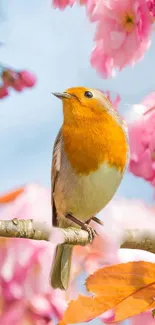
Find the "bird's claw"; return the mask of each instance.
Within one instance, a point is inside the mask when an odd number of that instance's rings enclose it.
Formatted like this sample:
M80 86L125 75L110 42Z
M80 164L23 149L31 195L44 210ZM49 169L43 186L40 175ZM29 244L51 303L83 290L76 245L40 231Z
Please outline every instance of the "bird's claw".
M91 227L87 224L84 224L82 227L82 229L88 232L89 241L92 242L94 238L97 234L96 230Z

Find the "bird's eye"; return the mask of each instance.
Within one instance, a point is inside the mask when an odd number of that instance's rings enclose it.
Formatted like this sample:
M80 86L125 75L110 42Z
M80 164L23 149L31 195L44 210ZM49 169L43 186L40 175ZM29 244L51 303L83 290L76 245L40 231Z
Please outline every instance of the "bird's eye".
M84 94L84 96L88 98L92 98L93 96L92 92L88 91L87 90Z

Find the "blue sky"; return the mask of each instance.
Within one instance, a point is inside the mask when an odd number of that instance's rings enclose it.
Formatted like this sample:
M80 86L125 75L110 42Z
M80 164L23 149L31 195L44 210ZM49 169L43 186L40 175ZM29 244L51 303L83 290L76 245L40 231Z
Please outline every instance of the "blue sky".
M121 110L130 109L130 104L137 103L149 92L154 91L155 77L153 70L153 65L155 54L155 41L142 61L133 68L128 68L118 74L115 79L104 80L90 67L89 59L93 44L94 25L90 25L85 15L84 8L76 6L63 12L52 9L50 0L0 0L0 40L5 43L0 48L0 61L19 69L30 69L38 76L38 83L34 89L24 91L21 95L12 91L11 96L0 102L0 146L1 150L0 163L0 192L15 186L34 181L39 182L44 185L50 185L50 170L53 141L61 124L62 118L61 102L51 95L51 91L62 91L68 87L81 85L111 90L114 96L118 91L122 98ZM131 175L126 175L117 195L123 195L129 197L141 197L148 201L153 200L153 189L142 180L136 178Z

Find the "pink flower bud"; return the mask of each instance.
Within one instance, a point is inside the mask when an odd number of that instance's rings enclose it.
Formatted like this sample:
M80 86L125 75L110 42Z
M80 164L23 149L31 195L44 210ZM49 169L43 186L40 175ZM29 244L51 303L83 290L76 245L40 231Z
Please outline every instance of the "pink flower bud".
M20 77L20 78L22 81L25 87L33 87L36 83L36 77L34 75L27 71L22 71L18 74Z
M12 85L12 88L17 91L20 92L25 88L25 86L20 79L17 79L17 81L16 79Z
M7 69L3 71L2 76L3 83L5 87L13 86L12 85L12 84L16 78L16 73L13 71L9 69Z
M3 86L4 87L0 87L0 98L4 98L4 97L8 96L8 89L7 88Z

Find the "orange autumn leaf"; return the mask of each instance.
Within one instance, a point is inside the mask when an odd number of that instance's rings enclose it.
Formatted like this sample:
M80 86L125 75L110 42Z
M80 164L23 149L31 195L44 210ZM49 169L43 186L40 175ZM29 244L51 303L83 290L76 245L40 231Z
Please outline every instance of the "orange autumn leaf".
M120 303L114 308L115 318L113 322L119 322L131 317L135 316L143 312L145 312L155 308L155 284L153 285L147 286L144 288L136 292L132 295L128 297Z
M116 315L115 321L123 320L127 318L147 310L154 308L155 286L155 264L153 263L140 261L142 262L134 262L124 263L103 268L94 273L93 275L89 276L86 282L86 286L88 290L96 294L95 296L83 296L79 295L77 299L70 302L62 320L58 325L73 324L82 322L86 322L100 315L104 312L112 308L114 308Z
M72 324L78 324L76 323L86 322L100 315L104 312L110 309L114 306L121 301L122 301L123 297L119 295L117 297L116 295L112 296L101 296L93 296L89 297L87 296L79 295L77 299L75 300L71 300L64 314L63 318L61 322L59 322L59 325Z
M23 193L24 189L24 187L20 187L16 189L3 195L0 195L0 204L6 204L15 200L19 195Z
M96 295L100 295L107 294L107 292L115 294L119 293L124 292L126 297L134 292L155 281L155 265L154 263L139 261L141 262L134 262L124 263L113 265L97 270L94 274L89 276L86 281L86 286L87 290L96 294Z

